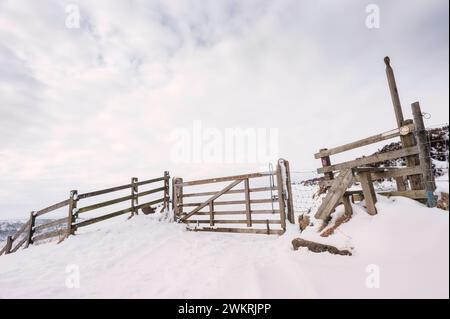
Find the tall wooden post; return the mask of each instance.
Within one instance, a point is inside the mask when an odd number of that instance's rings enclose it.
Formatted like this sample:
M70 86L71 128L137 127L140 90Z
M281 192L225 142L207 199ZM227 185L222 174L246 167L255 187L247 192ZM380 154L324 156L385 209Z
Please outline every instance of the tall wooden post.
M391 97L397 122L398 127L400 128L403 124L404 119L401 105L397 86L393 70L390 64L390 59L387 55L384 59L384 61L386 65L386 73L388 81Z
M427 207L434 207L437 205L436 200L434 196L434 192L436 188L435 180L432 165L430 154L430 145L427 136L427 134L423 119L423 117L419 102L412 103L412 110L416 132L418 144L420 164L423 172L423 186L426 192L427 196Z
M390 64L390 58L385 56L384 61L386 65L386 73L387 77L392 101L396 118L398 129L405 125L412 124L412 120L404 120L402 108L400 101L399 94L393 70ZM415 146L416 142L413 134L411 133L409 134L400 136L401 142L404 148ZM422 189L422 183L420 175L415 175L410 176L411 190L418 190ZM406 157L406 163L408 167L413 167L419 165L419 161L416 155Z
M35 220L36 218L35 213L33 210L30 214L30 222L27 235L27 240L25 248L27 248L31 243L32 245L32 237L34 232Z
M135 208L138 204L138 187L137 182L138 184L138 178L136 177L132 177L131 180L131 200L132 216L137 215L138 215L138 210Z
M77 190L73 190L70 192L69 205L68 213L67 226L67 232L66 237L68 237L73 234L73 224L72 226L73 220L74 212L77 206L77 202L78 200L77 195L78 197L78 192Z

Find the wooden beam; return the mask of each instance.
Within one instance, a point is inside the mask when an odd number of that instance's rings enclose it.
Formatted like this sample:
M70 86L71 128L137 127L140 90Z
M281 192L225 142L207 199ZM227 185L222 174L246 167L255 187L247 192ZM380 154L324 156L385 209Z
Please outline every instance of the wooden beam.
M187 229L193 231L212 232L216 232L235 233L244 233L263 234L267 234L267 230L265 229L240 228L211 228L206 227L202 228L188 229L190 228ZM283 229L278 230L274 229L270 229L269 235L270 234L280 235L284 234L285 230Z
M377 194L384 196L390 197L393 196L398 196L407 197L413 199L427 199L427 194L425 190L412 190L408 191L398 191L384 192L380 192Z
M251 227L252 225L251 212L250 195L250 191L249 180L247 177L244 181L245 189L245 199L246 211L247 223L247 227Z
M34 229L35 232L44 229L55 226L65 223L67 223L67 217L63 217L65 218L58 219L51 222L35 226Z
M286 170L286 177L287 197L287 212L288 210L287 218L291 224L295 224L295 215L293 203L293 196L291 180L290 168L289 161L285 160L284 161L284 162Z
M216 211L215 209L214 214L215 216L224 215L246 215L246 210L234 211ZM251 211L252 215L257 214L278 214L279 212L279 210L253 210ZM201 215L208 215L208 217L210 213L209 211L205 211L203 212L198 212L195 214L196 216ZM183 213L186 215L187 215L187 213Z
M221 190L201 204L181 219L183 221L190 217L203 208L207 206L210 202L215 200L237 185L243 180L239 179L234 181ZM185 183L181 184L184 185Z
M403 157L411 155L415 155L419 152L417 147L415 145L414 147L410 147L398 150L377 154L350 161L321 168L317 169L318 173L322 173L334 171L354 168L354 167L367 165L386 161Z
M70 201L70 199L68 199L55 204L41 210L37 211L35 214L36 217L38 217L45 214L58 209L64 207L68 205Z
M217 191L210 191L206 192L188 193L183 194L184 199L185 198L190 197L197 197L214 195ZM250 188L249 191L250 193L255 192L259 192L274 191L278 189L274 187L259 187L257 188ZM246 189L238 189L234 190L230 190L227 194L232 194L245 193Z
M190 186L207 184L238 180L242 180L246 178L256 178L268 176L275 174L272 172L258 172L260 173L255 173L239 175L231 176L216 178L199 180L184 182L180 185L185 186Z
M173 203L174 215L175 219L180 218L183 211L183 189L182 182L183 184L183 179L178 177L174 177L172 182L173 194Z
M241 219L243 220L214 220L215 225L216 224L247 224L247 220L245 219ZM253 224L267 224L267 222L270 224L281 224L281 220L252 220ZM194 220L190 219L185 221L185 223L194 223L205 224L210 223L210 219L200 220Z
M77 207L77 203L78 199L77 194L78 194L77 190L72 190L70 193L70 197L68 213L67 224L67 232L66 237L72 235L73 231L72 224L74 221L74 211Z
M402 109L400 101L399 94L394 74L394 72L390 64L390 58L385 56L384 61L386 65L386 73L387 77L393 105L398 127L402 127L404 121Z
M406 134L406 132L410 132L414 131L414 124L409 124L399 128L398 128L379 134L375 135L353 142L336 147L330 149L326 149L322 150L318 153L314 154L316 159L322 158L354 149L379 142L397 137Z
M133 195L129 195L127 196L121 197L116 199L110 200L103 202L87 206L83 207L78 209L77 212L79 214L94 210L99 208L106 207L112 205L129 200L133 198Z
M26 238L26 244L25 248L28 248L29 245L32 244L32 237L34 232L35 220L36 218L35 213L33 210L30 214L29 222L29 226Z
M338 205L347 189L353 181L353 174L351 169L343 169L334 181L327 193L326 197L323 200L316 214L315 213L315 218L320 219L326 221L336 206Z
M209 218L210 216L209 220L210 226L214 226L215 225L214 214L214 201L211 201L209 205Z
M377 210L375 205L377 201L376 194L374 189L372 180L369 172L361 172L358 176L360 181L364 196L365 201L366 203L367 211L370 215L374 215L377 214Z
M280 216L282 223L281 225L284 230L286 229L286 223L285 204L283 186L283 182L281 168L280 164L278 162L276 171L278 194L278 200Z
M19 229L12 237L13 241L20 237L20 235L24 232L27 227L29 227L30 220L26 220L28 221L24 223Z

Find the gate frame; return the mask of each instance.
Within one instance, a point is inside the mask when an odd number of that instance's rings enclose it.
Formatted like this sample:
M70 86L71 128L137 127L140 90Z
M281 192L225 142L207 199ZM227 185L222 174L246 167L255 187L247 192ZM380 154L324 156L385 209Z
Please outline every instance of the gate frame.
M261 172L239 175L197 180L185 182L179 177L172 178L172 187L174 219L178 222L189 224L189 218L195 215L209 215L209 220L196 220L191 222L204 223L209 223L209 227L190 229L196 231L230 232L243 233L278 234L281 235L286 231L286 218L290 223L295 224L290 172L288 160L280 159L277 164L277 168L275 172ZM214 201L226 194L232 194L235 193L245 193L245 200L241 201L222 201L220 205L245 204L245 211L214 211ZM185 194L184 187L191 186L217 183L221 182L231 182L227 186L218 191ZM271 185L268 187L250 188L249 183L249 179L264 177L266 176L275 176L277 180L276 185ZM274 224L274 220L252 220L252 214L269 214L275 212L280 214L280 220L275 220L276 224L280 224L282 229L270 229L270 224ZM269 199L251 200L249 195L253 192L266 191L273 191L277 190L277 195ZM278 201L278 209L266 210L251 210L251 203L273 203ZM245 214L246 220L219 220L215 219L216 213L229 214ZM207 196L211 197L199 203L184 203L183 197ZM227 224L246 224L247 228L222 228L214 226L220 223ZM265 224L267 229L257 228L249 228L256 224ZM183 207L189 206L195 207L187 213L183 213ZM241 183L245 184L243 189L233 189ZM209 206L209 212L201 212L199 211Z

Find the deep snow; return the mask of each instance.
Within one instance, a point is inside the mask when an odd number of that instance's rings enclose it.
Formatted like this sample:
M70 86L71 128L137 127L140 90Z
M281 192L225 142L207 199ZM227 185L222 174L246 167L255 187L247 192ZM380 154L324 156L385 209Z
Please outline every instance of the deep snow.
M331 237L321 238L314 227L309 228L300 237L335 245L339 248L353 249L353 257L337 256L326 253L317 254L305 250L293 251L291 241L300 235L296 225L291 225L283 236L190 232L185 230L185 225L170 222L165 215L146 216L140 215L130 220L123 216L88 228L58 245L52 243L33 247L0 258L0 298L235 298L418 298L449 298L449 224L448 213L438 209L429 209L414 201L404 198L380 198L378 204L379 214L373 217L367 214L361 204L355 205L353 218L337 230ZM379 288L367 288L366 283L374 266L379 270ZM65 283L74 273L74 265L79 268L80 288L68 288Z

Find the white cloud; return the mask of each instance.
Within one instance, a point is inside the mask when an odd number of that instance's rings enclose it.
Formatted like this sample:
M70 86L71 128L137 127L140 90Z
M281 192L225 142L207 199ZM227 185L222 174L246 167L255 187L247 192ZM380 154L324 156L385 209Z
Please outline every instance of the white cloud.
M383 56L389 54L392 58L406 115L410 115L409 104L420 99L425 110L432 114L433 124L448 120L448 3L441 1L376 1L381 9L380 29L366 29L366 4L356 0L338 1L230 1L59 1L19 1L0 1L0 212L25 216L26 211L54 202L73 188L84 190L122 183L132 176L147 177L158 175L167 169L179 176L219 175L255 168L241 165L176 165L170 162L170 135L176 127L192 127L192 121L200 119L207 127L279 128L281 156L289 159L296 170L310 170L320 165L312 156L320 148L339 144L392 128L395 124L384 73ZM81 29L65 28L65 5L70 3L80 5Z

